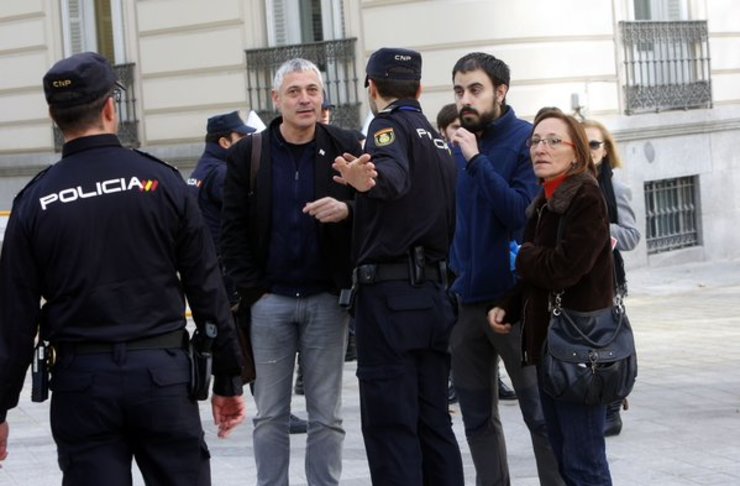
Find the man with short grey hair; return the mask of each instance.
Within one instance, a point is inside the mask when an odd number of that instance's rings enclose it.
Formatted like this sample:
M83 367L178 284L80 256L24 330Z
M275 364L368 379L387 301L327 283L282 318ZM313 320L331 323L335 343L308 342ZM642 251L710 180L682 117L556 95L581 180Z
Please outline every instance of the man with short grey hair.
M278 69L273 84L272 99L280 115L261 134L247 137L235 145L228 154L222 220L222 253L226 270L233 279L241 299L251 312L251 335L256 371L254 393L257 409L253 438L259 485L287 486L290 454L289 423L292 379L296 353L300 351L308 418L306 458L306 478L309 485L337 485L340 479L344 435L341 414L342 373L349 315L338 304L338 290L351 286L350 243L353 190L333 182L332 163L337 156L347 153L359 155L360 147L350 132L319 122L323 97L323 83L320 72L314 64L303 59L290 59Z

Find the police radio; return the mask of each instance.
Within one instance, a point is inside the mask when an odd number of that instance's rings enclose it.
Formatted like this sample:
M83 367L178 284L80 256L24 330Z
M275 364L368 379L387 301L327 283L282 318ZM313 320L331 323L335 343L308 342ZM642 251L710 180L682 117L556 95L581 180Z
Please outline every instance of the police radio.
M34 350L32 365L32 385L31 400L34 402L43 402L48 399L49 391L49 361L50 353L48 345L40 339Z

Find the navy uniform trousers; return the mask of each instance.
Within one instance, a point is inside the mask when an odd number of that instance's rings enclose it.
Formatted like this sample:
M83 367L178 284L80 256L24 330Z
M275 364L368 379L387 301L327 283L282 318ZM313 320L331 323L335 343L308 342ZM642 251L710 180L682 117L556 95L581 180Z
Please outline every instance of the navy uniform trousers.
M362 430L373 484L385 486L462 486L464 481L460 451L452 429L447 400L447 380L450 363L448 351L449 336L455 321L453 307L441 284L428 281L415 288L405 281L386 281L359 287L355 304L355 316L361 408Z
M132 482L131 466L133 456L148 486L210 486L209 452L204 441L197 403L188 397L190 377L189 359L184 349L126 350L125 344L116 344L112 351L88 354L61 351L52 371L51 429L58 451L58 458L64 486L130 486Z

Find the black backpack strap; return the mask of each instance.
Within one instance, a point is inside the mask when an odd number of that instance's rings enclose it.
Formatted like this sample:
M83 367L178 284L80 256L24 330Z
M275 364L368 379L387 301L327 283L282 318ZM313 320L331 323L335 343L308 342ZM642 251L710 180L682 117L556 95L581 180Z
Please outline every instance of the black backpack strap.
M256 132L251 135L251 143L252 141L251 149L250 172L250 181L249 192L250 194L254 192L255 183L261 160L262 146L262 132Z

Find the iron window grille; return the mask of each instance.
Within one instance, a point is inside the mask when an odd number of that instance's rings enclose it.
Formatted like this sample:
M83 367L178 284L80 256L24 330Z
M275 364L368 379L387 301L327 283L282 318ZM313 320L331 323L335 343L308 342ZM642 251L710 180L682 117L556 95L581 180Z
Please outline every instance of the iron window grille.
M644 186L646 214L646 238L648 254L653 254L700 245L698 202L698 176L688 176L684 177L645 182Z
M278 115L273 106L271 95L273 77L278 67L287 60L298 57L304 58L316 64L322 73L327 97L335 107L332 117L332 123L342 127L356 129L360 127L360 105L355 50L356 38L344 39L246 50L247 88L249 105L266 124Z
M624 53L625 75L624 93L625 97L625 114L631 114L680 109L712 108L711 76L707 21L623 21L619 23Z
M136 99L134 87L134 75L135 63L115 64L113 69L119 81L125 88L119 101L117 101L117 109L119 116L119 127L118 136L122 144L127 147L135 148L140 146L140 142L138 134L138 120L136 114ZM56 152L61 152L63 144L63 135L57 126L53 126L54 142Z

